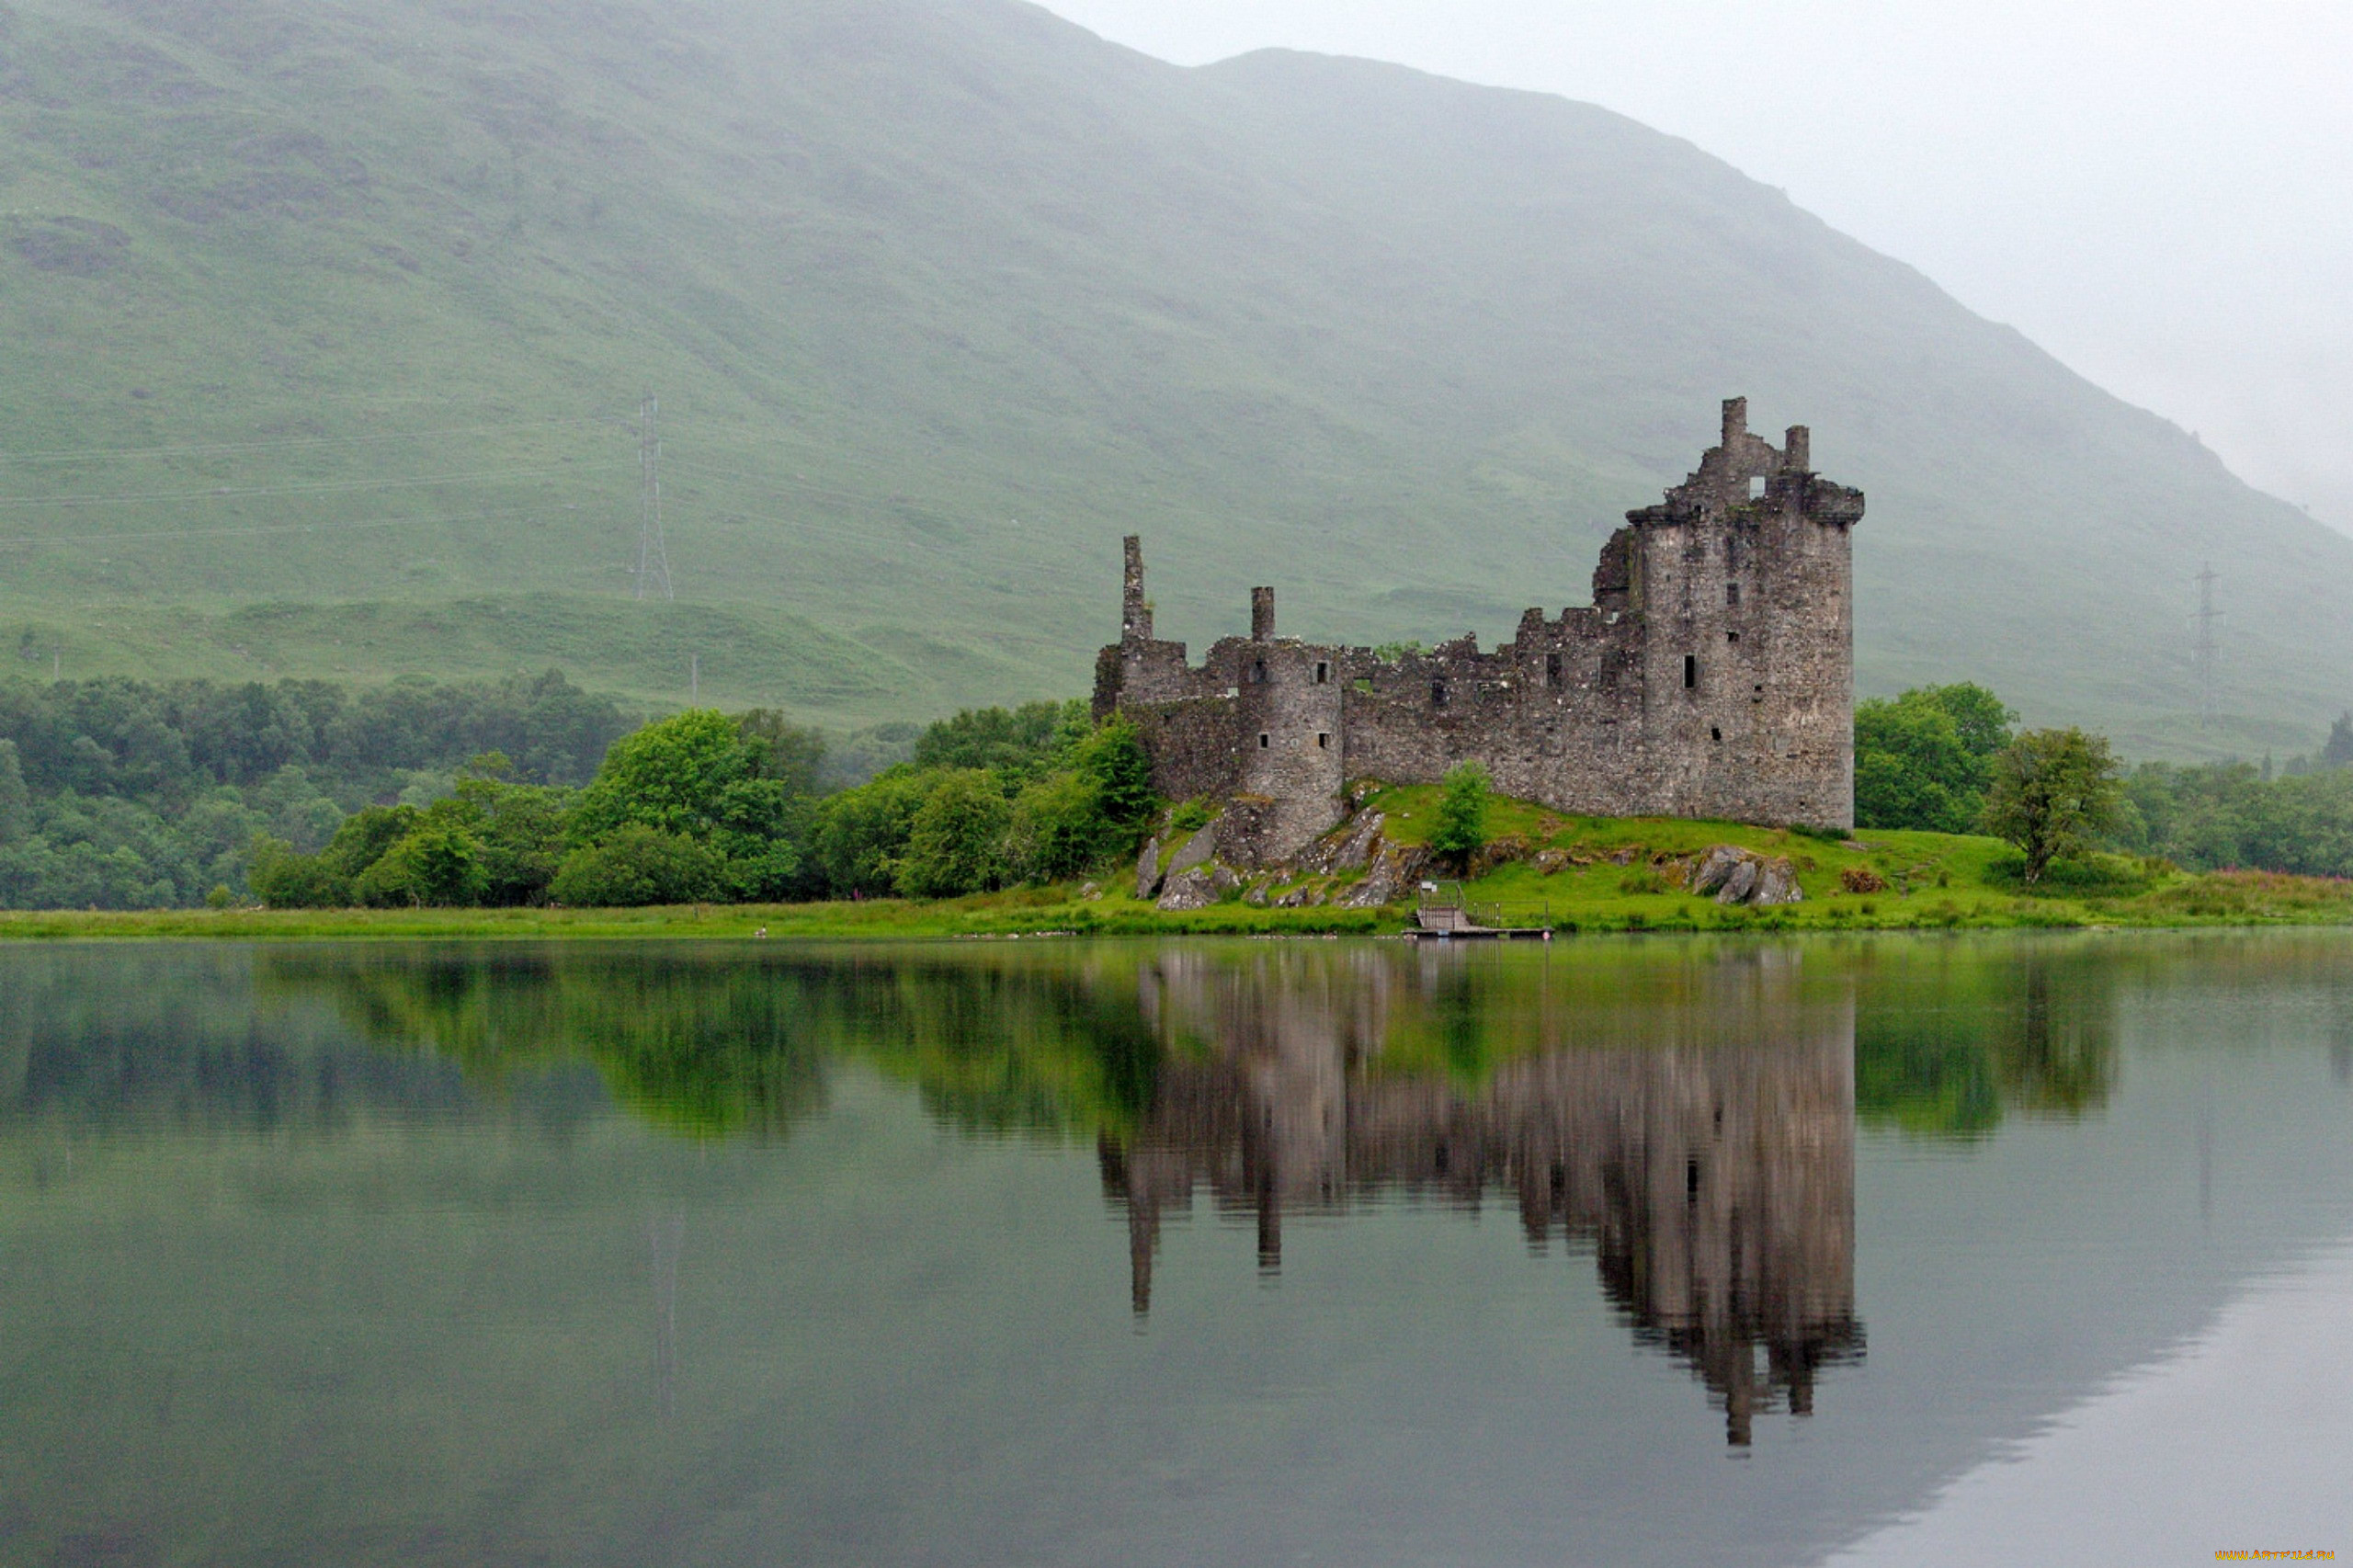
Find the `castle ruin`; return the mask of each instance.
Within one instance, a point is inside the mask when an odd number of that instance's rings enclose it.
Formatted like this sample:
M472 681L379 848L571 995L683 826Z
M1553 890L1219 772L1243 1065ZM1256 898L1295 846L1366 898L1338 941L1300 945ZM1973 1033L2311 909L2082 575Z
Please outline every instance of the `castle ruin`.
M1484 653L1472 635L1387 660L1367 647L1319 645L1277 636L1272 587L1253 587L1250 635L1219 640L1196 669L1183 643L1155 638L1138 537L1127 538L1120 640L1098 653L1094 706L1098 718L1120 712L1141 727L1162 795L1223 802L1219 854L1241 865L1289 858L1342 820L1347 780L1434 783L1460 761L1483 763L1499 792L1578 814L1675 816L1845 828L1852 827L1852 630L1850 529L1864 513L1864 495L1811 471L1807 428L1791 426L1779 448L1747 431L1745 399L1724 402L1721 441L1661 504L1634 510L1601 550L1589 608L1526 610L1514 639Z

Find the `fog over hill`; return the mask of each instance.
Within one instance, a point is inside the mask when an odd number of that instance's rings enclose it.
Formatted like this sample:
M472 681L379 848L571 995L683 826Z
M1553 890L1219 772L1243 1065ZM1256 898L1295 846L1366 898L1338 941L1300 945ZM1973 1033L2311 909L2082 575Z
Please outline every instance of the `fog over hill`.
M2097 723L2144 756L2307 748L2353 696L2353 542L2236 481L2187 433L2129 406L1700 150L1593 107L1324 57L1267 51L1191 71L1145 58L1011 0L529 4L523 0L0 0L0 669L457 676L559 662L584 683L681 701L694 660L706 698L782 702L832 725L1083 688L1094 646L1116 634L1118 536L1143 532L1163 633L1201 642L1245 625L1248 585L1277 584L1284 630L1338 641L1506 634L1525 606L1581 603L1606 531L1692 465L1725 394L1747 394L1758 426L1809 423L1817 466L1870 496L1856 545L1862 687L1984 679L2039 719ZM632 601L640 523L638 404L657 393L673 603ZM2191 614L2208 560L2228 608L2214 725L2199 726Z

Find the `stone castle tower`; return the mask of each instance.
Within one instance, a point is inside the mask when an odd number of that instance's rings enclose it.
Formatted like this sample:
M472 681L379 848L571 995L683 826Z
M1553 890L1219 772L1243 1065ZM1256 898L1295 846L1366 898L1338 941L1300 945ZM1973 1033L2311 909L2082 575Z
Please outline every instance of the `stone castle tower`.
M1315 645L1277 636L1272 588L1253 588L1251 635L1220 640L1196 669L1183 643L1157 640L1144 593L1140 540L1127 539L1120 641L1098 653L1094 706L1098 717L1120 711L1142 727L1163 795L1227 802L1220 854L1247 862L1293 855L1340 820L1345 781L1434 782L1459 761L1483 762L1501 792L1581 814L1677 816L1852 827L1852 528L1863 515L1864 496L1811 471L1807 428L1791 426L1779 448L1747 431L1745 398L1723 403L1722 440L1661 504L1632 511L1602 550L1590 607L1527 610L1513 639L1487 653L1470 637L1386 661L1366 647Z

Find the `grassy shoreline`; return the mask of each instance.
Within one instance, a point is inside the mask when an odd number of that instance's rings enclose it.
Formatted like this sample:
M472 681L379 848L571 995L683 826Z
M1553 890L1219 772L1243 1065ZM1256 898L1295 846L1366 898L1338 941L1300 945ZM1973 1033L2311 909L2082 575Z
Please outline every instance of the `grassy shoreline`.
M2058 869L2043 888L2019 885L2016 852L1994 839L1921 833L1869 833L1844 842L1770 828L1670 819L1568 818L1518 802L1499 801L1491 827L1499 861L1466 885L1473 901L1499 906L1505 925L1551 927L1561 935L1622 932L1769 932L2353 925L2353 881L2251 872L2193 873L2120 859ZM959 899L613 909L484 909L59 911L0 913L0 941L109 939L350 940L355 939L745 939L975 938L1070 935L1371 936L1403 931L1408 906L1272 908L1236 899L1198 911L1166 912L1133 898L1130 877L1108 882L1020 889ZM1681 866L1720 843L1790 859L1805 897L1800 903L1766 908L1727 907L1681 890ZM1377 798L1391 843L1419 844L1435 816L1435 790L1399 788ZM1279 894L1279 879L1261 879L1262 893Z

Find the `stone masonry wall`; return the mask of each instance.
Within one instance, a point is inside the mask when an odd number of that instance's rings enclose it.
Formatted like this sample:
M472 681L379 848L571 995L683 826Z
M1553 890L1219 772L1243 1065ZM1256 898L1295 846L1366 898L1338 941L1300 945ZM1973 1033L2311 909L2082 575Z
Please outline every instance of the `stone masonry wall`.
M1811 472L1808 432L1793 426L1779 449L1746 431L1745 400L1725 403L1722 439L1660 505L1637 510L1601 551L1591 608L1527 611L1512 641L1483 653L1471 637L1386 662L1366 649L1312 645L1275 636L1272 589L1253 589L1253 636L1221 640L1195 669L1183 644L1153 638L1138 540L1128 540L1121 641L1098 656L1096 711L1124 711L1142 726L1160 791L1174 798L1247 796L1259 802L1257 845L1269 858L1294 852L1339 820L1341 790L1350 778L1433 783L1459 761L1482 761L1502 792L1577 813L1688 816L1847 827L1852 823L1852 631L1850 528L1863 512L1863 496Z

